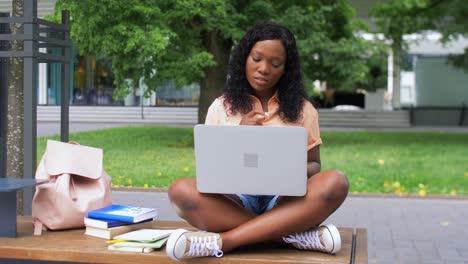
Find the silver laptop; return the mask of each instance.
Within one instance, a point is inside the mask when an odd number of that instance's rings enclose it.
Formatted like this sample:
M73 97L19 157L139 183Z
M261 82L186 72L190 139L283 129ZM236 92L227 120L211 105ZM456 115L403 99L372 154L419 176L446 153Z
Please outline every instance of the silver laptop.
M269 195L302 196L306 194L307 180L307 136L306 129L302 127L256 126L231 126L197 125L194 128L194 141L196 164L196 177L197 187L200 192L205 193L246 194Z

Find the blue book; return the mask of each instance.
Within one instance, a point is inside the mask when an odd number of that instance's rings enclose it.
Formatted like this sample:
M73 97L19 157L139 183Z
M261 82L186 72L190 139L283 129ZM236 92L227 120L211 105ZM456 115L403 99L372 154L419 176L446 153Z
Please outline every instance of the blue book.
M148 208L132 206L124 205L115 205L115 204L106 207L94 210L88 212L87 216L88 218L99 219L116 220L129 223L135 223L150 219L154 219L157 215L157 209L153 208Z
M115 220L105 219L101 219L85 217L84 220L85 227L86 226L90 226L92 227L106 229L118 226L127 225L131 223Z

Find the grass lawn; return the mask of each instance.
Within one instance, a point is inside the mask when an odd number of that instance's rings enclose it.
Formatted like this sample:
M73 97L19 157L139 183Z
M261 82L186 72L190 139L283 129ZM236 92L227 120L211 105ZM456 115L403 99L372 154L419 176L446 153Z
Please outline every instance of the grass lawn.
M323 142L321 149L322 169L338 168L348 176L352 192L363 193L430 194L468 194L468 134L431 132L321 132ZM114 186L154 187L168 187L175 178L195 176L192 128L173 128L153 126L138 127L115 128L96 131L70 134L70 140L86 145L104 149L104 168L113 179ZM38 160L43 154L47 138L38 138ZM58 140L59 136L49 137Z

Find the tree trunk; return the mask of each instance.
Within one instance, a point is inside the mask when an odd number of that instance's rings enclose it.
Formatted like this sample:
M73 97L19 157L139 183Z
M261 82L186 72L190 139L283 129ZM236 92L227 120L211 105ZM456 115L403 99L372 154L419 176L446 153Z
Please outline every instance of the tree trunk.
M400 92L401 74L402 52L402 36L393 39L392 47L393 55L393 76L392 99L392 103L393 109L400 109L401 107Z
M9 61L8 100L7 129L7 176L13 178L23 178L24 157L23 153L24 149L23 143L24 133L23 134L24 128L23 122L24 118L24 110L23 106L24 102L23 85L23 58L11 57ZM23 16L23 0L13 0L13 16ZM23 214L23 191L17 191L17 214ZM21 34L23 30L22 24L12 24L10 29L12 34ZM23 50L23 41L11 41L11 50Z
M214 31L206 32L203 37L205 46L209 52L213 55L216 63L216 66L205 68L205 77L201 82L200 96L198 110L198 123L204 123L208 109L214 99L221 95L225 84L226 79L231 47L232 47L232 41L224 39L221 32L215 29Z

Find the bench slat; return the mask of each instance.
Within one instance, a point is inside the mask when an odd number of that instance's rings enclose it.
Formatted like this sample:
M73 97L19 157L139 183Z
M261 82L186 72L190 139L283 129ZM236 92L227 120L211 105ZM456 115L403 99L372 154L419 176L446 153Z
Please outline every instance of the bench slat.
M354 263L357 264L364 264L368 263L367 239L367 229L360 228L356 228L356 239L355 244L356 242L355 254Z

